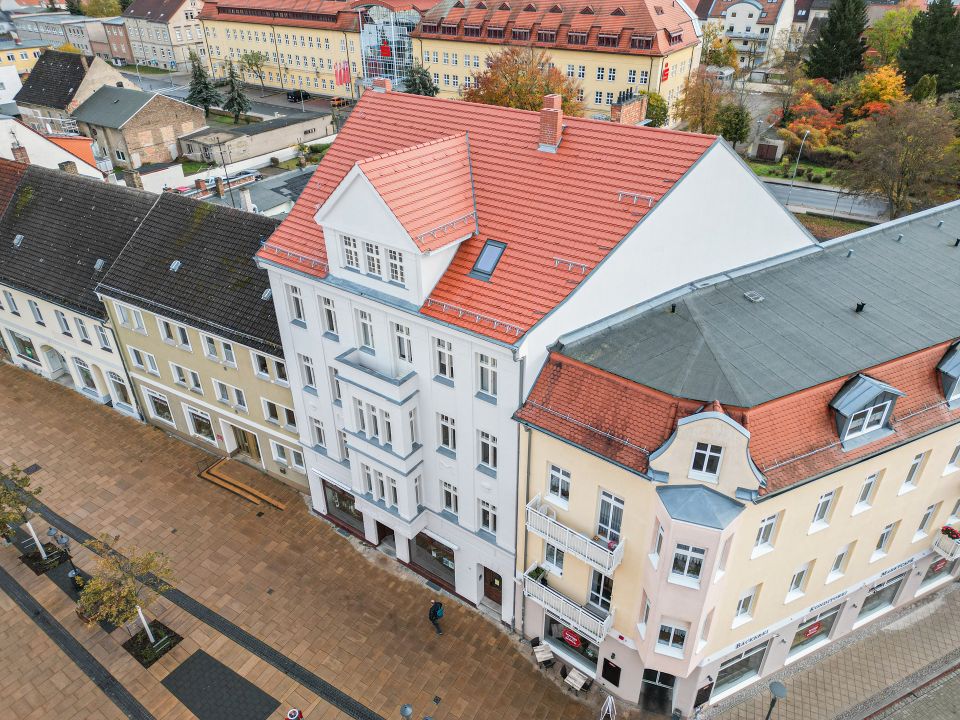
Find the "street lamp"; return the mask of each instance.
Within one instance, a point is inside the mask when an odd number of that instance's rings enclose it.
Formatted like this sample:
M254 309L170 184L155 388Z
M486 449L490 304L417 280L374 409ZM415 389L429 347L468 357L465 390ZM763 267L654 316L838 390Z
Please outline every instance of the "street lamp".
M778 701L787 698L787 689L780 681L772 681L769 686L772 695L771 700L765 720L770 720L773 711Z
M400 715L403 720L410 720L414 713L414 709L412 705L407 703L400 707ZM433 698L434 705L439 706L441 699L438 695ZM432 716L425 716L422 720L433 720Z
M808 129L804 134L802 139L794 169L791 179L790 187L785 205L789 205L794 185L795 178L798 168L803 147L810 130Z

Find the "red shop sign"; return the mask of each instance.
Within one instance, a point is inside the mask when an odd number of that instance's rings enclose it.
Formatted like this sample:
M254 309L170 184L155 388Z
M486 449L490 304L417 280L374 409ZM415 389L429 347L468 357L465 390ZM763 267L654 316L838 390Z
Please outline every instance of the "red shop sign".
M930 571L934 572L938 572L942 570L948 562L946 558L941 558L933 563L930 568Z
M822 623L819 621L814 623L805 629L803 633L804 638L810 638L814 636L819 633L822 628Z
M581 647L582 643L581 637L577 633L565 627L562 631L562 638L566 643L572 647L577 648Z
M669 78L669 63L664 61L661 78L661 82L666 82Z

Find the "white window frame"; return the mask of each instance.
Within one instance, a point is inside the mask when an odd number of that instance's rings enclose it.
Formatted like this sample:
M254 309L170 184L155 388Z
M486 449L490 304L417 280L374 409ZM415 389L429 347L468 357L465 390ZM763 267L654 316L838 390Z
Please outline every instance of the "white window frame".
M57 309L54 311L61 333L69 337L72 337L70 326L65 314L61 310Z
M497 437L486 431L478 430L478 465L496 472L498 467L498 450Z
M298 353L298 357L303 383L307 387L317 390L317 381L316 370L312 358L306 355Z
M955 447L947 464L942 475L946 475L954 472L960 469L960 442Z
M831 490L824 493L819 497L808 534L824 529L829 526L833 505L836 498L836 490Z
M292 320L302 323L306 322L305 313L305 309L301 291L298 286L287 284L286 289L288 308Z
M334 299L324 296L320 296L321 314L321 323L324 331L334 335L339 335L338 328L337 318Z
M456 422L454 418L442 413L438 413L438 438L439 446L451 452L456 453L457 448L456 437Z
M675 657L682 658L684 654L686 640L689 633L689 628L678 625L673 625L668 622L661 622L657 638L655 651L662 654L666 654ZM664 636L665 633L667 637L665 641Z
M34 319L37 324L41 325L45 325L40 307L36 301L32 299L28 299L28 306L30 309Z
M390 281L405 286L405 273L403 252L397 250L388 248L387 253L389 277Z
M925 451L916 455L913 459L910 467L898 494L901 495L911 491L918 487L918 479L927 456L929 452Z
M937 514L942 503L938 502L928 506L922 515L921 520L911 542L916 542L928 537L934 519Z
M558 506L564 509L568 509L571 485L571 472L552 463L548 466L546 499L553 504Z
M189 405L185 405L185 413L188 427L188 431L191 436L196 437L214 445L219 445L216 437L216 431L214 428L212 418L210 414L199 409ZM211 428L213 435L212 439L196 431L194 420L192 413L206 418Z
M343 250L343 261L345 267L360 271L361 269L361 262L358 242L357 239L346 235L341 235L341 246Z
M871 508L877 493L880 479L881 471L870 474L863 482L859 491L858 498L853 510L852 515L856 515Z
M755 558L773 550L774 546L775 536L779 520L779 512L762 519L759 525L751 557Z
M216 340L212 336L202 334L201 339L204 350L204 353L207 358L215 362L221 362Z
M874 562L887 556L889 552L899 521L895 521L886 525L878 537L873 553L871 555L869 562Z
M851 543L840 549L834 558L826 579L825 584L830 583L844 576L848 563L853 544Z
M375 340L373 314L370 312L361 308L356 308L357 328L357 333L358 345L364 349L375 351Z
M176 422L172 412L172 407L167 396L149 388L142 388L146 399L147 409L151 418L176 428ZM171 419L164 418L156 412L156 408L152 401L158 400L166 405Z
M677 543L675 549L669 575L670 580L680 581L682 585L694 583L698 588L705 568L706 549L683 543ZM699 569L694 573L691 568L695 565L695 560L699 560ZM677 570L677 560L682 561L683 569Z
M269 367L270 367L269 358L264 354L253 351L251 351L251 357L254 373L259 379L270 380L271 378ZM262 359L265 370L261 370L259 362Z
M784 603L790 602L801 597L805 594L810 572L811 563L807 562L795 571L791 577L786 598Z
M688 478L710 482L717 482L723 457L723 446L698 441L695 445ZM710 471L710 464L715 459L715 469Z
M545 541L544 558L544 564L547 570L553 574L558 576L562 576L565 556L565 551L548 541Z
M458 516L459 512L459 505L458 490L455 485L447 481L441 481L441 494L442 506L444 510Z
M442 377L450 381L454 381L454 359L452 342L438 337L434 339L434 350L435 372L437 376Z
M75 324L77 328L78 334L79 339L83 342L87 344L91 344L86 324L82 318L77 317L73 320L75 320Z
M853 413L850 417L843 440L845 441L859 437L882 428L886 421L887 416L892 405L891 401L885 401L878 404ZM853 430L854 421L858 416L863 416L863 422L858 429Z
M490 355L483 353L477 353L477 388L478 392L490 397L496 398L498 394L498 381L497 360Z
M478 505L479 523L479 528L494 535L497 533L497 507L486 500L479 498Z
M759 586L753 586L742 593L739 598L735 610L733 623L732 627L736 627L750 621L753 617Z
M397 360L409 364L413 364L413 351L410 327L402 324L398 322L392 321L391 326L394 338L394 349Z
M312 417L310 419L311 434L314 446L326 448L326 432L322 421L316 418Z

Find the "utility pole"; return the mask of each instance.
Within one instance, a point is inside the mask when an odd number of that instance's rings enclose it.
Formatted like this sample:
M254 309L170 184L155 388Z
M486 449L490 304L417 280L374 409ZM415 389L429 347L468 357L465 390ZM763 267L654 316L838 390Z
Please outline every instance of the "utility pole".
M228 163L225 158L222 140L218 138L217 142L221 156L221 162L225 175L225 181L227 186L227 190L230 197L232 206L236 209L236 201L232 193L232 189L229 177Z

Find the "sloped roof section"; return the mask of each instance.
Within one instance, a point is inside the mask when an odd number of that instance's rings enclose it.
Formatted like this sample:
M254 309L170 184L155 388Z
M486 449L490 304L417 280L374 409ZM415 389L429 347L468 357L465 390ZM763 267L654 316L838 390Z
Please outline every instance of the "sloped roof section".
M168 22L171 18L180 8L184 4L185 0L134 0L122 14L126 17L136 18L154 21L164 23Z
M667 485L656 488L662 504L673 519L719 530L726 528L743 511L744 505L710 488L700 485Z
M82 136L47 136L46 139L89 165L96 167L96 159L92 150L93 139Z
M425 252L443 247L458 238L475 233L478 227L475 207L476 203L470 166L470 153L467 132L455 136L417 145L398 151L383 154L358 162L358 166L419 248Z
M18 103L26 103L65 110L78 90L86 75L90 63L94 62L94 57L48 49L42 54L14 99Z
M462 244L421 310L422 314L511 344L564 299L635 226L717 139L713 136L566 117L561 142L555 154L539 151L540 113L395 92L365 92L293 210L258 256L263 260L321 277L325 276L326 251L322 231L313 216L357 161L467 132L479 226L479 233ZM507 244L494 275L486 282L469 274L488 237ZM557 257L584 267L574 272L556 262ZM641 203L624 192L647 196Z
M106 85L101 87L88 98L72 113L72 117L77 121L108 128L119 129L155 97L154 93L137 90Z
M94 317L106 318L104 307L93 291L157 198L154 194L106 183L98 180L32 165L22 171L5 161L0 171L0 187L5 192L17 174L22 174L0 222L0 281L36 295ZM23 235L19 248L11 240L17 235ZM103 269L96 271L97 260L105 261Z
M256 266L253 257L262 242L277 226L277 220L164 192L156 206L130 240L120 257L103 279L100 288L102 293L246 345L275 354L282 353L273 300L263 294L269 287L267 272ZM170 269L175 260L181 262L176 272Z

